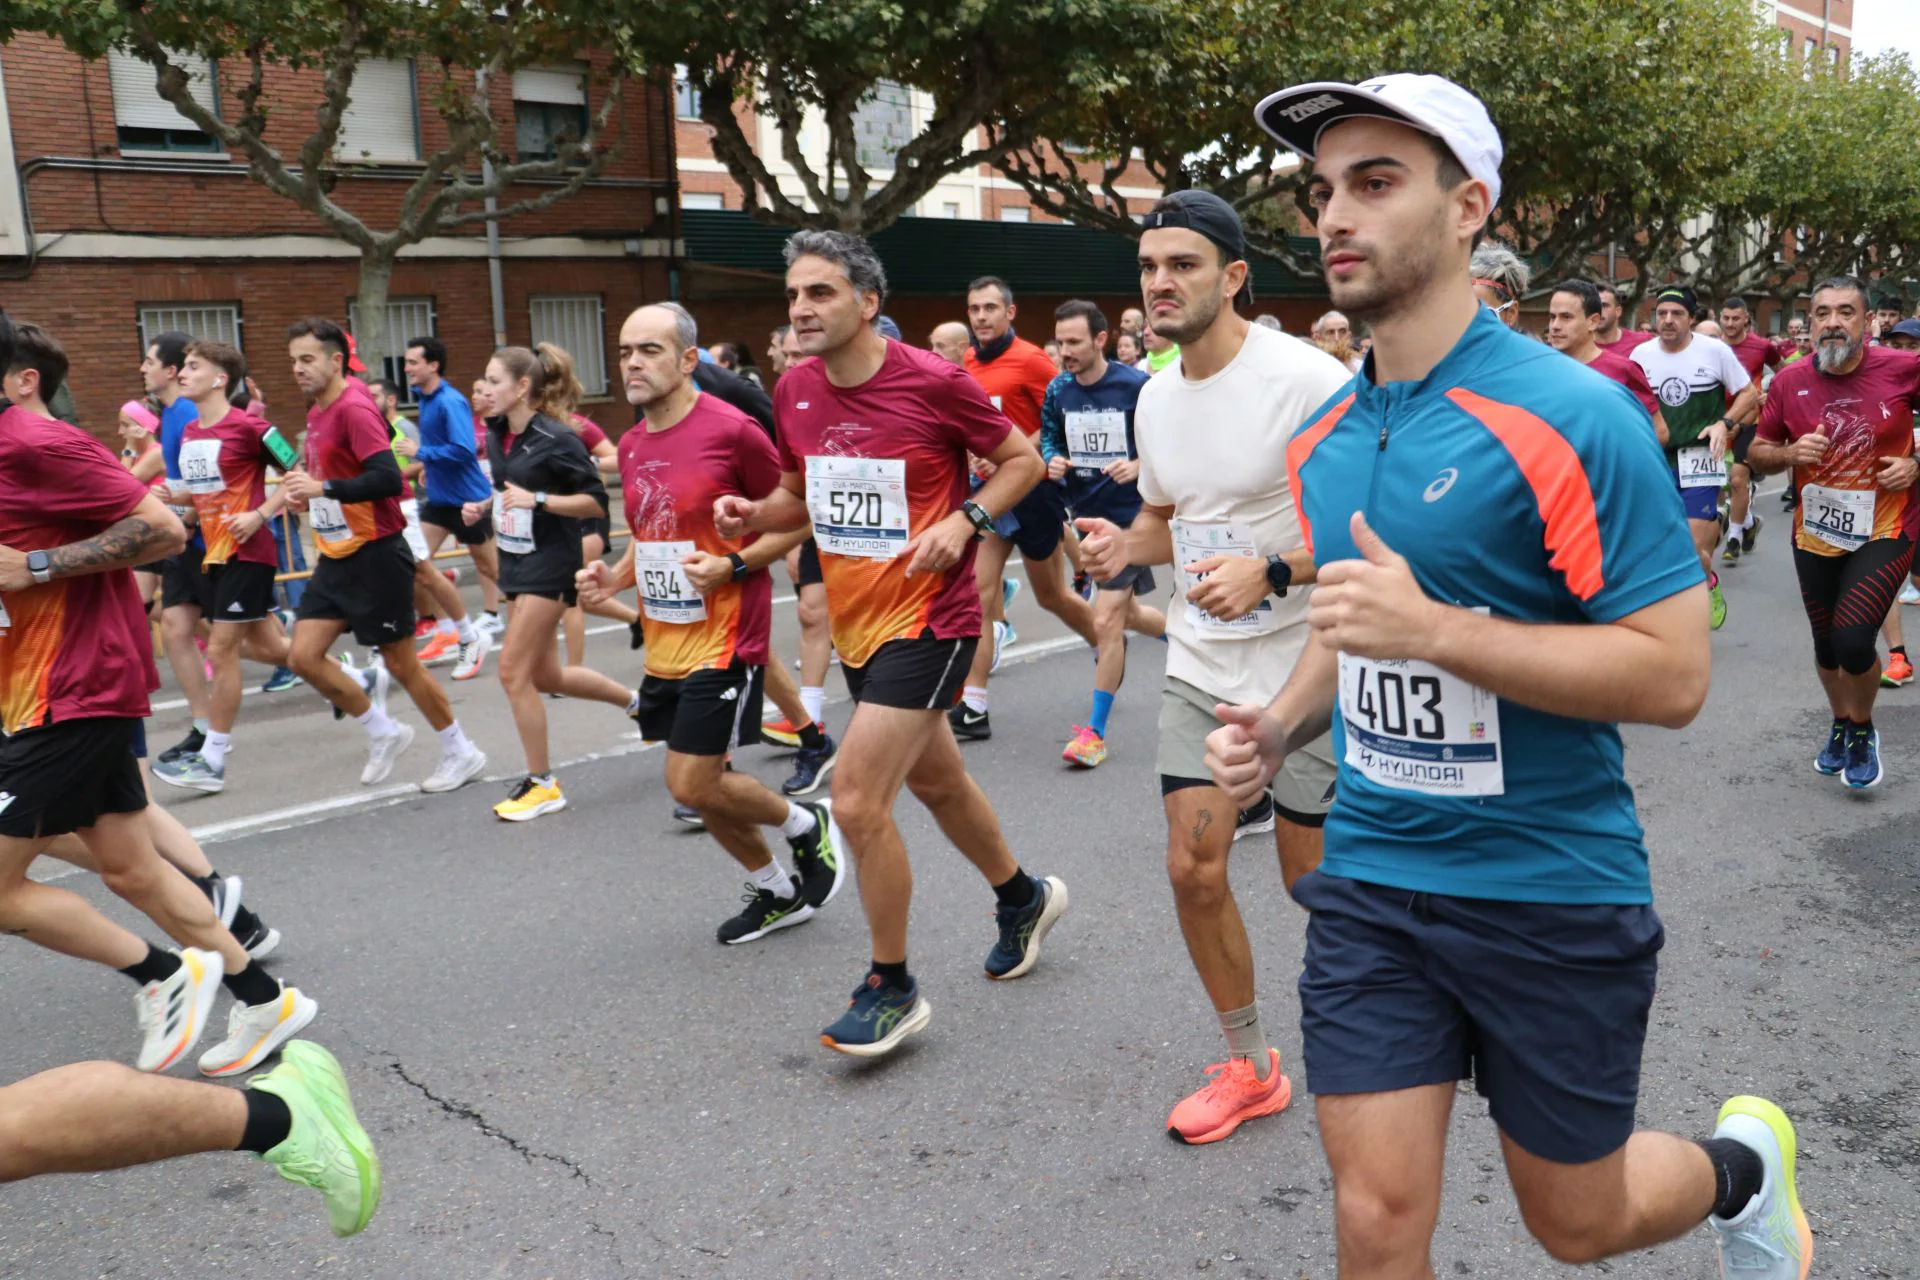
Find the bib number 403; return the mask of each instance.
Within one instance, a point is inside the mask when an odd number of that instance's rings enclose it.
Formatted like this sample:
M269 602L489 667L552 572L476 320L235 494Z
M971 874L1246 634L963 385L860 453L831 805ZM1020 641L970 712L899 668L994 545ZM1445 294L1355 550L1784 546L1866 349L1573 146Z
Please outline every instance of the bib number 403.
M1371 730L1396 737L1409 737L1430 741L1443 741L1446 736L1445 718L1441 708L1442 686L1438 677L1372 668L1362 672L1356 692L1355 709Z

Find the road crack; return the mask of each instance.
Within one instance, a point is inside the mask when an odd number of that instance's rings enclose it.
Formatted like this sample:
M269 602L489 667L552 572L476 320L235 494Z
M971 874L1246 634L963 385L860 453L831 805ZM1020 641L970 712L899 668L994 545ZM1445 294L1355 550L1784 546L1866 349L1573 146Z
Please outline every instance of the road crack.
M456 1099L443 1096L409 1073L401 1061L394 1057L389 1064L390 1072L450 1116L469 1121L484 1135L506 1145L531 1165L538 1161L550 1162L567 1170L571 1176L580 1180L590 1187L594 1185L592 1178L578 1162L566 1156L537 1150L498 1127L475 1108Z

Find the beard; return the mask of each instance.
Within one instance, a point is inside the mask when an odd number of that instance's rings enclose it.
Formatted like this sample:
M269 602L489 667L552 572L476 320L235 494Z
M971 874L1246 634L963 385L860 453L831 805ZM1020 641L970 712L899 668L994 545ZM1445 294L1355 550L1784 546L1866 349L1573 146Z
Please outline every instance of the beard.
M1410 306L1426 293L1439 275L1441 253L1446 239L1444 209L1438 210L1427 232L1407 241L1392 252L1382 252L1379 246L1350 242L1322 246L1324 252L1346 248L1364 252L1371 277L1341 281L1326 279L1333 308L1372 324L1391 317Z
M1196 341L1213 326L1223 306L1223 298L1217 293L1196 297L1186 306L1178 319L1154 318L1153 333L1179 346Z
M1814 357L1817 369L1823 373L1834 374L1853 361L1863 348L1864 338L1823 338L1815 346Z

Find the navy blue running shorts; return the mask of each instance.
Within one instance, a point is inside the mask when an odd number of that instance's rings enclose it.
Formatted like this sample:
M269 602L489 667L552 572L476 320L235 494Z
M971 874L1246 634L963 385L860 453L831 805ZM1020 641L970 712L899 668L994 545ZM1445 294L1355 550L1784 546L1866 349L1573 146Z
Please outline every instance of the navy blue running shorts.
M1296 882L1292 895L1310 914L1300 992L1303 1055L1310 1092L1331 1095L1393 1091L1472 1078L1502 1133L1537 1158L1568 1165L1598 1160L1621 1148L1633 1132L1642 1053L1664 932L1652 906L1561 905L1460 898L1396 889L1313 871Z

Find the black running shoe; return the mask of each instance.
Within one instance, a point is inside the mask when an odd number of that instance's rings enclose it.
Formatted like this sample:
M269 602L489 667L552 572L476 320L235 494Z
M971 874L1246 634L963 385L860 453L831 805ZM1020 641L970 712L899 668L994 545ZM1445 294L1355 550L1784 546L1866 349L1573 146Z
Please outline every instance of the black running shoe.
M681 804L676 804L673 810L673 817L678 821L684 824L697 829L704 829L705 825L704 821L697 809L689 805Z
M846 866L834 841L830 813L824 804L806 803L801 806L813 815L816 821L815 829L788 842L793 852L794 868L800 883L800 894L803 901L815 908L825 906L837 893L845 880Z
M236 941L255 960L263 960L276 949L281 940L281 935L243 905L237 914L231 930Z
M999 935L985 962L987 976L999 980L1018 978L1030 971L1037 962L1041 941L1067 908L1069 895L1061 878L1050 876L1044 878L1034 877L1033 897L1026 907L999 907L995 912Z
M205 743L205 735L196 728L191 728L186 736L179 742L161 753L155 763L170 764L192 754L199 754L203 750Z
M813 916L814 908L801 897L783 898L749 884L743 898L745 905L741 912L718 927L717 938L722 944L733 945L754 941L773 931L802 923Z
M1234 838L1238 839L1245 836L1272 832L1275 827L1276 817L1274 805L1270 795L1263 794L1253 806L1238 813Z
M630 650L638 651L644 648L644 634L643 625L641 619L637 619L629 624L630 636Z
M948 714L948 721L957 739L965 740L986 740L991 738L991 728L989 715L986 711L975 712L963 702L951 708Z
M1740 535L1743 552L1750 554L1754 549L1763 521L1757 512L1750 512L1749 523Z

